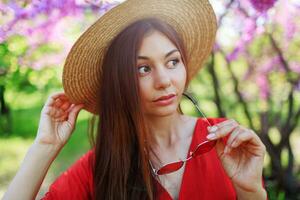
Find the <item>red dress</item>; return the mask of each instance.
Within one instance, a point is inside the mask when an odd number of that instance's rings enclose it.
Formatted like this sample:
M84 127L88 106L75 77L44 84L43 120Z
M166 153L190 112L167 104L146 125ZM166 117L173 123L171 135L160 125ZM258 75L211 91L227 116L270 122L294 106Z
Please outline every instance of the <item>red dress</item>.
M179 200L205 199L210 200L218 199L219 200L223 199L225 200L236 199L236 194L232 184L225 172L217 156L215 149L214 149L207 153L190 160L186 163L179 193ZM58 177L54 183L50 186L49 190L45 195L43 199L54 199L59 200L74 199L78 200L83 199L93 199L92 195L93 193L93 177L92 173L93 155L93 151L91 150L84 155L64 173ZM199 118L195 127L192 140L189 148L189 152L194 150L197 145L198 144L206 140L207 130L208 123L203 119ZM162 200L171 200L172 198L159 182L156 181L157 189L157 199ZM215 124L225 120L224 118L209 118L210 124Z

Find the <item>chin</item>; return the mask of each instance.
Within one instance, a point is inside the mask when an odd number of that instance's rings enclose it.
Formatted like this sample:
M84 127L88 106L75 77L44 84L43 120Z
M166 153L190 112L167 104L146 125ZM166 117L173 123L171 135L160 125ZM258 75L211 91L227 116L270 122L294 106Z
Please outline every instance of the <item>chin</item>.
M145 114L158 117L164 117L172 115L177 113L177 107L175 106L172 106L168 107L162 107L158 109L152 109Z

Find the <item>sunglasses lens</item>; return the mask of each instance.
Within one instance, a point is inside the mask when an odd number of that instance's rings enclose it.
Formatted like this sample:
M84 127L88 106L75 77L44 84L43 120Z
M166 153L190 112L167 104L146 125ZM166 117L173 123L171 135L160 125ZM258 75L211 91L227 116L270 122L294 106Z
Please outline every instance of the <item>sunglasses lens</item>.
M217 141L215 140L211 140L213 141L206 141L199 145L193 154L193 158L194 156L198 156L198 155L206 153L213 149L213 148L215 145Z
M182 167L184 163L183 161L178 161L180 162L171 163L166 165L157 171L157 174L160 175L167 174L178 170Z

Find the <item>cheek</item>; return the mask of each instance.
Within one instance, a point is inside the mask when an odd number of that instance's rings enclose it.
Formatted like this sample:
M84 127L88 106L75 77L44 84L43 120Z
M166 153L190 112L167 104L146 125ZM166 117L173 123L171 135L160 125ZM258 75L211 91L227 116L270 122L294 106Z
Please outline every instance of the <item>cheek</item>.
M176 82L177 86L181 88L181 87L184 88L186 83L187 76L185 67L183 66L179 68L176 74Z
M141 97L142 102L146 101L145 100L150 98L149 95L150 95L149 92L150 91L151 83L145 79L140 79L139 82L139 90Z

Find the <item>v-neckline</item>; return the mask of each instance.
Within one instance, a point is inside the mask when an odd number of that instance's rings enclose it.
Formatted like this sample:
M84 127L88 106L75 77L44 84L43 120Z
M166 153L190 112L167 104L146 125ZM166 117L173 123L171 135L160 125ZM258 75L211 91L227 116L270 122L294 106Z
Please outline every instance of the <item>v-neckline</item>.
M192 150L192 147L195 146L194 143L197 127L198 127L200 122L200 118L198 118L194 127L192 138L192 139L189 146L189 150L188 150L186 158L187 158ZM178 200L180 200L182 195L181 192L182 194L182 188L184 187L182 187L184 183L184 179L186 175L187 167L188 165L189 167L189 162L186 162L184 168L184 169L181 180L180 187L178 195ZM163 191L164 192L166 193L169 199L173 200L172 196L170 194L165 188L163 185L161 185L159 181L154 178L154 179L159 186Z

